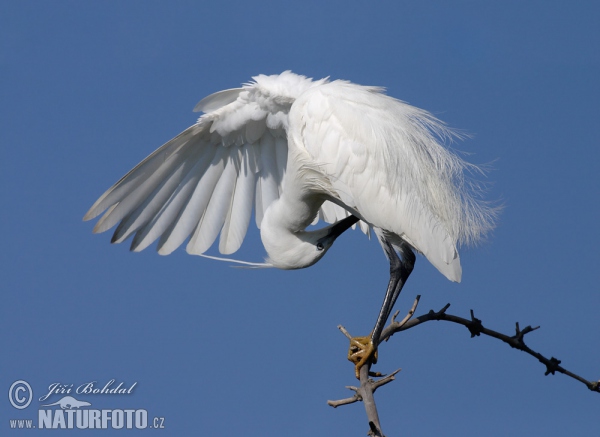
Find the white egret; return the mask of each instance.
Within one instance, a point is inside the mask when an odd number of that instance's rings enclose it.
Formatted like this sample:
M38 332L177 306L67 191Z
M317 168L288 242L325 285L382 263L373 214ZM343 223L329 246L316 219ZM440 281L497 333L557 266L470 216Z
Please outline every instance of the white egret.
M349 356L358 369L375 354L380 334L402 287L412 270L415 259L414 250L421 253L449 280L459 282L462 274L457 245L477 241L493 227L495 210L479 198L477 188L468 182L464 172L478 168L465 162L442 145L455 134L429 113L385 95L381 88L362 86L345 81L322 79L317 81L286 71L279 75L260 75L242 87L212 94L199 102L194 111L204 112L197 122L154 152L103 194L84 217L87 221L108 210L94 227L94 232L104 232L118 223L111 242L119 243L134 234L130 250L141 251L158 239L158 253L169 254L190 237L186 249L189 254L202 254L210 248L220 233L219 251L229 255L239 248L246 234L253 210L268 257L264 263L250 265L294 269L309 267L321 259L339 235L358 222L364 232L374 231L389 258L391 275L383 305L371 336L356 338L351 344L359 351ZM319 219L333 224L317 230L306 230Z

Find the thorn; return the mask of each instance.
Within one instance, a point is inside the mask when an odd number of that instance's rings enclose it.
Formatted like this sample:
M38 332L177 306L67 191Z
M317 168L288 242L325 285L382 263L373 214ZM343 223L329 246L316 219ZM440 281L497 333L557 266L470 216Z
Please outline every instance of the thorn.
M449 303L445 305L440 311L436 312L434 310L430 310L428 313L429 316L436 316L439 318L435 320L441 320L441 316L444 315L445 315L446 310L450 307L450 303Z
M553 357L545 363L547 369L545 373L545 377L549 374L550 374L554 375L558 368L561 361L557 359Z
M481 320L476 318L472 309L470 310L471 318L471 323L468 324L467 327L471 334L471 338L478 336L482 333L483 327Z

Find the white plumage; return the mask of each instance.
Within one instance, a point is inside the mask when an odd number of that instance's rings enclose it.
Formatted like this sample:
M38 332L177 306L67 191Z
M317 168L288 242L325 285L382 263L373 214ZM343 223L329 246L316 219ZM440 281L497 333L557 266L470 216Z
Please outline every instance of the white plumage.
M308 267L321 258L339 234L332 235L332 225L316 231L306 231L306 227L320 219L332 224L352 214L360 219L360 226L366 233L370 228L397 247L403 240L423 255L450 280L460 281L461 269L457 245L478 241L493 225L495 210L479 199L477 191L469 183L464 171L478 168L466 163L441 144L455 134L429 113L387 96L378 88L361 86L344 81L312 80L287 71L279 75L254 77L254 81L239 88L219 92L202 100L194 110L205 112L195 124L157 150L132 170L98 199L83 219L88 220L107 210L94 228L94 232L104 232L118 223L112 242L122 242L134 233L131 249L139 252L158 239L158 253L169 254L189 238L187 253L201 254L208 250L220 234L219 251L229 255L239 248L247 232L253 210L268 256L267 265L288 269Z

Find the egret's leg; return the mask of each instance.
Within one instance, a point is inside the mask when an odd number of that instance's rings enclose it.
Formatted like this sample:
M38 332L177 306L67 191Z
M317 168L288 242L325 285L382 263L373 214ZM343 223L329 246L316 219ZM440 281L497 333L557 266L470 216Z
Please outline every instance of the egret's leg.
M390 261L390 279L383 303L377 320L374 328L370 336L362 337L355 337L350 340L350 346L348 354L348 359L355 364L356 377L359 378L360 369L371 357L373 363L377 363L377 349L382 331L387 321L395 303L402 289L413 269L416 258L414 253L408 244L403 242L399 249L403 259L399 258L391 243L383 237L382 241L384 249Z
M414 252L407 243L403 241L399 248L402 258L399 258L390 242L384 239L384 247L390 261L390 280L382 306L376 323L371 335L374 344L378 344L381 333L397 299L402 289L413 269L416 259Z

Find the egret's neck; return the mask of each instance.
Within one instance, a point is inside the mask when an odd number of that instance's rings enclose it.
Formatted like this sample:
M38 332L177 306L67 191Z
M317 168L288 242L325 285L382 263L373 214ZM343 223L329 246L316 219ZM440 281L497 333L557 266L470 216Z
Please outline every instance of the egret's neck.
M272 203L266 211L261 224L261 238L269 257L269 261L276 267L283 269L297 269L311 266L321 258L325 251L316 249L316 241L324 235L323 230L311 231L304 231L312 222L324 200L310 202L290 201L284 196Z

